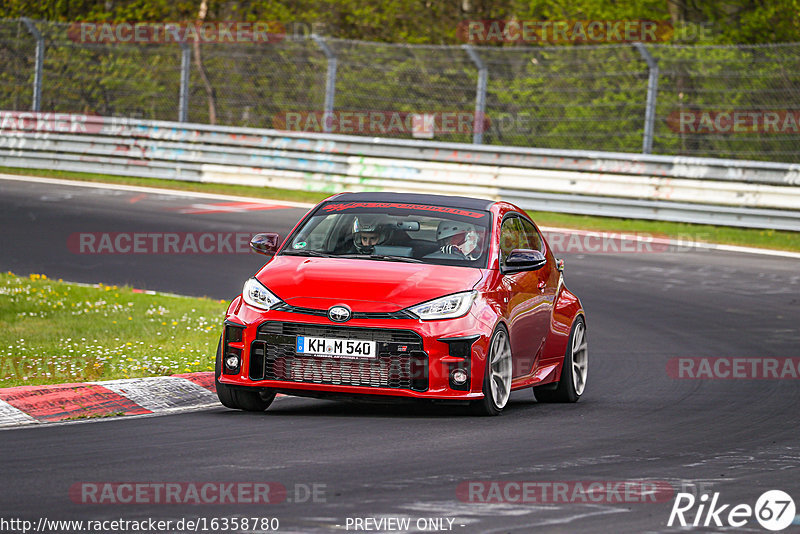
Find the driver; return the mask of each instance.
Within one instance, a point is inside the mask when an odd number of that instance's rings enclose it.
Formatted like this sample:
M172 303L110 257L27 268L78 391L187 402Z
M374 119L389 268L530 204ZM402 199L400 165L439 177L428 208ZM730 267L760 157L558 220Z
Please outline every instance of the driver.
M447 254L451 254L471 260L477 259L480 255L481 251L479 245L480 237L475 226L466 222L448 220L439 222L437 230L437 240L440 246L440 252Z
M363 214L358 216L354 219L353 228L353 241L356 251L361 254L373 254L375 245L380 245L386 243L390 239L392 232L390 223L387 216L379 214Z

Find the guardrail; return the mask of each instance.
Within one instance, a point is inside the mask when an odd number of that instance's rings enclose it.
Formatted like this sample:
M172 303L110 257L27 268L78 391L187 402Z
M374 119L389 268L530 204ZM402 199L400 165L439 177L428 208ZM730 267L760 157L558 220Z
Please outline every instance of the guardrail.
M53 113L0 112L0 166L60 170L334 192L349 190L387 190L469 195L508 200L528 210L572 213L800 231L800 165L763 162L584 151L487 146L269 130Z

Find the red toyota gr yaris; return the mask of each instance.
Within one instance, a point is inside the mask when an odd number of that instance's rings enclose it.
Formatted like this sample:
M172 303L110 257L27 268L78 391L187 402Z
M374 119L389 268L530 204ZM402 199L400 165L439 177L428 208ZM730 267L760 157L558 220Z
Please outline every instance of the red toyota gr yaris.
M510 203L468 198L419 194L349 193L332 196L315 207L299 222L280 246L278 234L257 234L250 243L253 250L273 256L229 306L216 359L216 389L223 406L252 411L265 411L277 393L301 396L375 398L394 400L409 398L468 403L476 414L498 415L507 404L511 390L531 387L539 402L577 402L586 385L588 356L584 312L579 299L564 286L563 263L555 259L540 231L524 212Z

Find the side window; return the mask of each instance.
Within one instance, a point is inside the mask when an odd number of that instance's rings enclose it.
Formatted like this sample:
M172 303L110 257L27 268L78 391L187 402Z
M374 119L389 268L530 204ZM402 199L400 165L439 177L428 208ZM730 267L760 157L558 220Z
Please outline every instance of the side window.
M525 248L542 251L543 253L544 249L543 242L541 237L534 225L527 220L519 217L523 229L525 241L527 241Z
M512 250L519 248L528 248L523 244L524 235L523 235L519 217L509 217L502 224L500 236L500 263L501 267L505 265L505 260Z
M315 216L311 219L302 232L295 237L292 243L291 249L299 250L297 249L321 250L325 248L326 241L335 222L340 217L339 213L331 216Z

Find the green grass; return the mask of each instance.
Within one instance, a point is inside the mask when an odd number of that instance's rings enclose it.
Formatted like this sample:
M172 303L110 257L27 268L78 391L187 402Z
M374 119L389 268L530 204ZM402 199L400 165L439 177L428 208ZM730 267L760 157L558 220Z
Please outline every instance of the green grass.
M125 415L125 412L117 411L118 412L102 413L93 413L76 415L64 418L62 421L72 421L90 419L94 419L116 417L120 417Z
M214 371L214 356L226 306L226 302L209 299L134 293L131 288L104 285L86 286L48 279L43 275L17 276L9 272L0 274L0 387L167 375L187 372Z
M681 238L684 243L697 241L792 251L800 251L800 232L736 228L730 227L604 217L576 215L548 212L529 212L532 218L541 226L558 226L568 228L614 232L638 232L652 235ZM113 183L233 195L299 202L316 203L330 195L325 192L298 191L246 186L128 177L71 172L0 167L0 173L32 175L96 182Z

